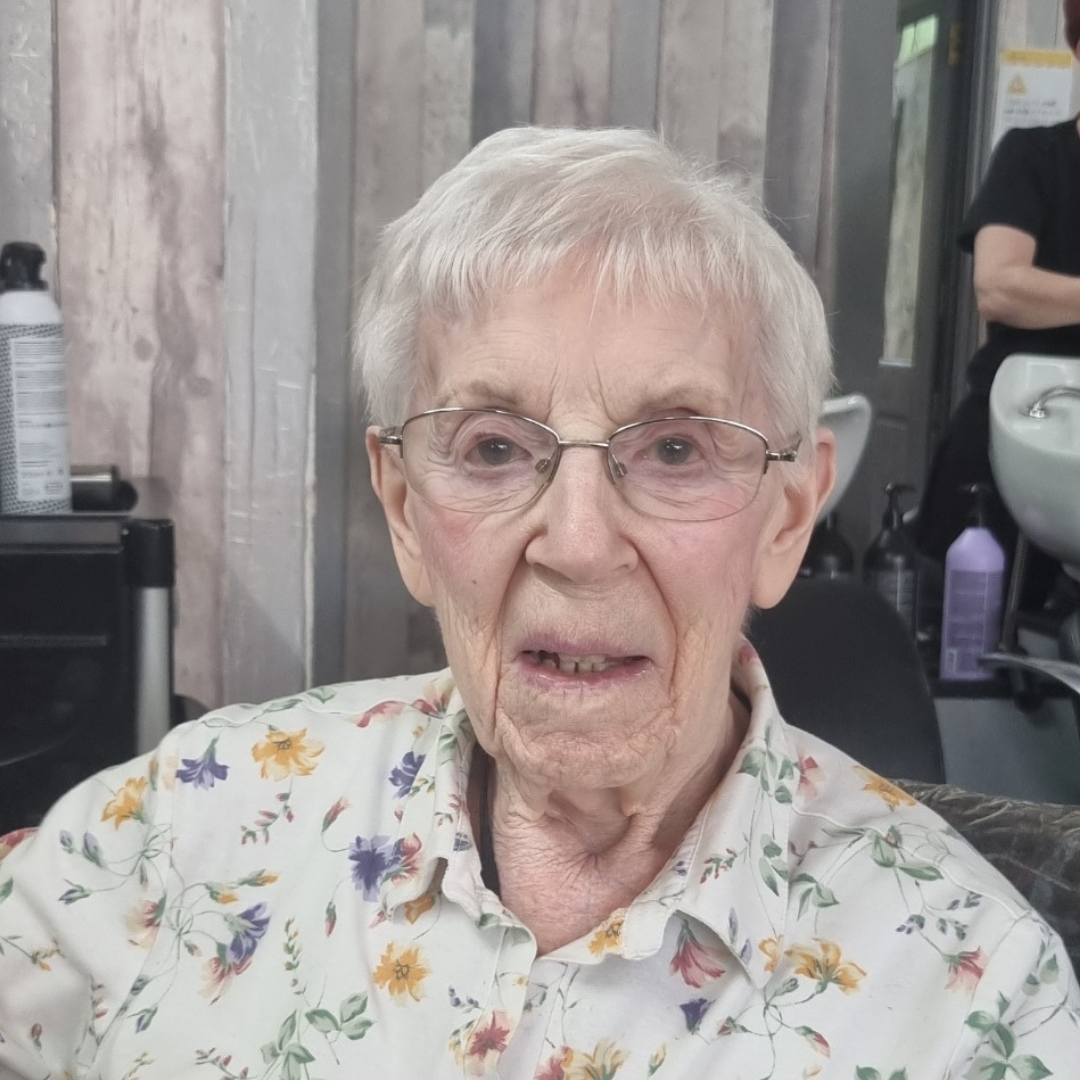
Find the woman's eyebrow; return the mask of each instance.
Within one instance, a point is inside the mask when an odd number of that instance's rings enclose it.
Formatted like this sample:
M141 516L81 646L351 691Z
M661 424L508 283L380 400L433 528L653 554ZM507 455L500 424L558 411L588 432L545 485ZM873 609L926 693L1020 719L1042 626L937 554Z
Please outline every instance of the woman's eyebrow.
M632 410L635 414L652 416L672 411L691 411L706 415L727 417L734 407L729 395L716 385L705 383L691 382L651 391L648 396L635 402Z
M457 386L451 386L445 389L435 397L434 408L454 406L492 407L505 409L509 411L520 411L523 403L520 393L512 387L493 383L487 380L475 379Z

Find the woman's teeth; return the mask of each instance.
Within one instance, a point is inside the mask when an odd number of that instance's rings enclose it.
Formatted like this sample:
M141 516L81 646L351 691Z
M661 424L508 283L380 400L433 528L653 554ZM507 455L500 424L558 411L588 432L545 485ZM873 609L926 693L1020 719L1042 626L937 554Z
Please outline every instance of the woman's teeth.
M626 662L625 658L613 658L602 655L572 656L540 650L533 653L539 666L549 667L567 674L590 673L599 673Z

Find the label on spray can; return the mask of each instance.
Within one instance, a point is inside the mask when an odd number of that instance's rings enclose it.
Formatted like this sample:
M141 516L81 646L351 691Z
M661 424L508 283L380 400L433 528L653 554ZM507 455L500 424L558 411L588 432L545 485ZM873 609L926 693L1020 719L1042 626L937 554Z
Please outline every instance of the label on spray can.
M66 404L66 384L61 326L54 324L0 326L0 508L5 512L61 513L70 509L70 480L68 460L68 428Z

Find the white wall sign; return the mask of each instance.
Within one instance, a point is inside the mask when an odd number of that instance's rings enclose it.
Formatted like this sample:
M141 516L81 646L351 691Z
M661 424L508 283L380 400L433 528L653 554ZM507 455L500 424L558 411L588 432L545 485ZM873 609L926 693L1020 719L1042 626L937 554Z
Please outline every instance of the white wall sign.
M1005 131L1011 128L1053 124L1071 117L1072 72L1073 54L1067 50L1009 49L1001 52L1000 57L992 144L996 144Z

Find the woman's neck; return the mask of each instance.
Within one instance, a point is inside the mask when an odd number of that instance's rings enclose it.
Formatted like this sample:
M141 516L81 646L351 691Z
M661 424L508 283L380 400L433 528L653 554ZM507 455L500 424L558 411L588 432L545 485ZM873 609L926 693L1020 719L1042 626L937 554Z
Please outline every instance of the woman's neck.
M494 883L505 906L533 932L543 955L598 928L614 912L629 905L659 874L730 767L749 721L742 706L736 702L725 729L729 736L703 759L692 762L673 761L671 769L632 790L572 791L539 791L505 764L492 761L479 747L470 774L470 807L489 889Z

